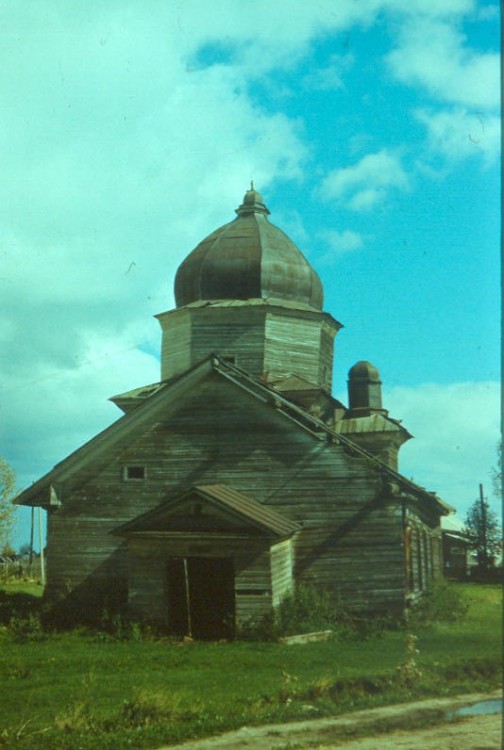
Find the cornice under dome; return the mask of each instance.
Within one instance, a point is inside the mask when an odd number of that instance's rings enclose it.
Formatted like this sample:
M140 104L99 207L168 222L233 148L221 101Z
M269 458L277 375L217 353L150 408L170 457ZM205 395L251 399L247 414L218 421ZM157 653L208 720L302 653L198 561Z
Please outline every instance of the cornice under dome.
M177 307L182 307L197 301L262 299L286 300L321 311L323 303L323 291L321 282L317 274L297 247L284 232L269 222L267 217L270 212L263 202L262 195L252 188L245 194L243 202L236 211L237 218L214 231L197 246L182 263L177 272L175 280L175 296Z

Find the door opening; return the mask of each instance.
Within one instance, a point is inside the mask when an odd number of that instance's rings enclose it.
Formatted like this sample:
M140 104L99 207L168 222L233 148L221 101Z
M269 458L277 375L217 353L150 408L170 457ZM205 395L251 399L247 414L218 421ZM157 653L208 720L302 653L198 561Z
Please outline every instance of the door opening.
M171 558L168 565L168 613L170 632L180 636L188 635L200 639L210 639L229 638L234 635L235 606L234 597L234 562L229 558L197 557L186 558Z

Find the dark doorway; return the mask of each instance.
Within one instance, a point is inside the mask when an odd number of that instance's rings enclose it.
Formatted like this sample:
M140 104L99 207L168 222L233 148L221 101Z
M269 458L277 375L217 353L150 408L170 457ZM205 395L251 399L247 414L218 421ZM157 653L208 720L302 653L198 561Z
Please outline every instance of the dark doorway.
M168 565L168 611L170 632L180 636L188 635L200 639L214 639L229 638L234 635L235 608L234 603L234 569L233 562L230 558L190 557L186 558L172 558Z

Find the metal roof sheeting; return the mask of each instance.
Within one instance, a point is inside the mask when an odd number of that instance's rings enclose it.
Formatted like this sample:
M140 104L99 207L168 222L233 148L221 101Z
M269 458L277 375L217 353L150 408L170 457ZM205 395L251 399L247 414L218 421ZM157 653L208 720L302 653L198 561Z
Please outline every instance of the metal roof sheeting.
M237 218L217 229L199 243L178 268L175 279L175 295L177 308L202 300L229 300L272 297L308 305L311 309L322 310L323 302L323 290L319 276L301 252L286 234L267 220L268 210L260 200L249 200L251 195L258 196L257 191L248 191L244 202L237 211Z
M250 521L270 531L279 536L290 536L301 528L300 525L281 515L269 507L264 505L244 494L224 485L211 485L195 486L195 490L223 505L227 508L245 517Z

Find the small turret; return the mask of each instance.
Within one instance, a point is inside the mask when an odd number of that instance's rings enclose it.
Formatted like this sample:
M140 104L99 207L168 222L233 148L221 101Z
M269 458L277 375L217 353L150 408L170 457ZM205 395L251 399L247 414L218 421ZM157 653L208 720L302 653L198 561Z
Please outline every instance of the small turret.
M359 361L349 370L348 388L349 408L353 416L367 416L374 413L378 413L387 414L387 410L383 409L382 404L381 387L382 383L377 368L369 362L365 361Z
M336 423L336 430L344 435L380 459L394 470L398 471L398 452L401 445L412 437L399 421L388 416L388 411L382 407L381 382L379 373L376 367L367 361L359 361L350 369L348 382L349 402L349 408L342 420Z

